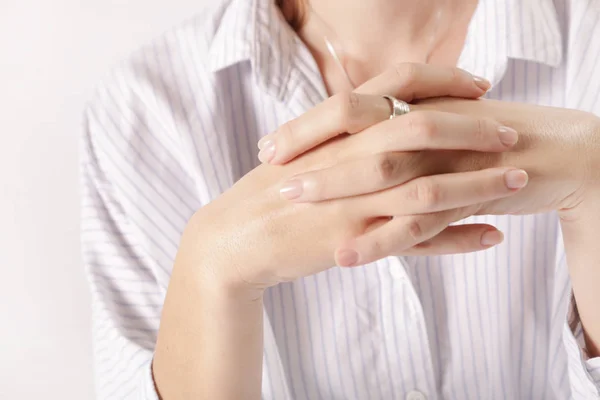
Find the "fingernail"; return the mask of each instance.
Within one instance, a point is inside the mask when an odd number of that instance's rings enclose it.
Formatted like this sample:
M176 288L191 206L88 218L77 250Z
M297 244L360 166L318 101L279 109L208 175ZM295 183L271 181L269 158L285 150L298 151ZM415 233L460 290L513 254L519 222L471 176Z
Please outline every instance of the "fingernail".
M345 267L353 266L357 264L359 256L357 252L353 250L341 250L339 251L338 251L336 259L337 259L337 264L342 267L347 266Z
M280 190L280 195L284 198L291 200L296 199L302 195L303 191L303 182L298 179L294 179L285 183Z
M264 142L262 147L258 155L259 160L262 162L267 163L271 161L274 158L275 154L275 144L273 140L269 139Z
M498 129L498 133L500 141L506 146L512 146L516 144L518 140L518 133L513 129L509 127L505 126L500 126Z
M480 241L482 246L493 246L499 244L503 241L504 237L503 233L501 231L495 230L489 230L491 231L486 231L481 237L481 241Z
M487 92L491 87L491 83L486 79L478 76L473 76L474 83L481 89Z
M258 141L257 145L259 149L262 149L266 141L270 140L271 138L271 134L269 134L263 137Z
M510 170L505 173L504 176L506 186L510 189L518 189L522 188L526 186L528 182L528 174L523 170Z

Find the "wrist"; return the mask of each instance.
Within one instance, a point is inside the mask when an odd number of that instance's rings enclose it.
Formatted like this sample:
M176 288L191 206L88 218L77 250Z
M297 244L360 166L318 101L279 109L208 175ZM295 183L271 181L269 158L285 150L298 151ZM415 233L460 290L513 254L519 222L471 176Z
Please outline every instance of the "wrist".
M214 232L205 232L204 226L214 226L205 220L200 221L195 215L190 221L183 234L174 266L174 271L176 270L192 282L197 289L209 296L219 299L237 299L256 300L261 297L267 287L258 285L252 283L250 271L254 269L250 267L251 263L245 258L246 264L240 263L240 257L236 257L231 247L223 244L223 236ZM216 236L219 240L215 241Z
M600 118L594 114L579 112L580 117L576 126L576 131L579 137L576 141L579 145L567 153L570 157L569 162L572 175L567 182L571 182L574 189L568 198L564 200L562 206L558 211L563 228L572 229L579 225L586 224L588 218L595 218L600 215L600 210L598 206L600 198Z
M251 284L241 279L235 277L231 277L230 274L215 273L215 271L231 268L231 265L216 263L206 263L197 267L193 273L196 280L196 286L212 300L224 304L233 304L237 302L261 302L266 288Z

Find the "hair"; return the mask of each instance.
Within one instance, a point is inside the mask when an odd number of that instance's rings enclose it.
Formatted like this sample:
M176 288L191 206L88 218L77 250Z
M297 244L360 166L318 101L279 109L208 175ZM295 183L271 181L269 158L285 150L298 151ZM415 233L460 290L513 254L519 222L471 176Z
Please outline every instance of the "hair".
M307 4L306 0L276 0L276 4L280 9L284 17L290 26L296 31L298 31L302 28L306 21L307 11Z

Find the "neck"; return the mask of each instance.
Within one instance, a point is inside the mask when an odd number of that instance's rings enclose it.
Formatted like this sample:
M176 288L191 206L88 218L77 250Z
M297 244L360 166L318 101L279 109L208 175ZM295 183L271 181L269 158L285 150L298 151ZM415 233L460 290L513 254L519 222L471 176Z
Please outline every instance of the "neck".
M445 65L455 65L463 45L468 25L478 0L293 0L296 2L305 1L309 3L304 6L304 22L298 33L311 51L320 68L327 87L331 94L349 87L347 80L325 45L324 36L331 42L353 84L358 85L396 64L403 62L429 62Z

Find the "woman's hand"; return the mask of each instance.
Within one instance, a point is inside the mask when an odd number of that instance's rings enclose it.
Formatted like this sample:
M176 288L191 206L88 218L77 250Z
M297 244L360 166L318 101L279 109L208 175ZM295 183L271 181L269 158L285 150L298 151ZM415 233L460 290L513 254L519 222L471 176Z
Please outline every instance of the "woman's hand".
M155 353L153 368L156 385L163 398L259 399L261 385L263 292L265 287L320 272L334 265L334 250L346 241L357 236L376 235L382 244L359 253L337 252L337 262L342 265L362 264L391 254L436 254L477 251L499 243L503 236L492 226L480 224L447 227L453 222L477 212L479 204L515 194L514 176L521 187L523 173L506 167L414 179L406 184L358 196L315 203L294 203L281 198L278 188L292 177L352 160L351 142L331 139L328 143L283 166L262 165L252 171L221 196L198 211L190 221L182 237L166 297ZM458 70L444 70L439 74L434 67L412 67L389 73L388 81L394 82L391 94L409 99L431 96L457 95L474 98L483 94L487 85ZM465 148L502 149L493 135L465 140ZM383 178L388 171L385 160L381 160ZM407 70L410 79L406 82L402 77ZM474 124L466 117L462 122Z
M366 83L355 92L333 96L305 114L283 125L275 132L261 139L259 158L268 164L284 164L335 137L346 141L340 150L346 162L297 175L281 186L282 197L299 202L313 202L360 195L399 185L416 177L440 173L473 171L485 168L508 166L523 168L533 178L527 189L518 195L492 202L482 206L479 213L498 214L524 214L558 210L567 218L565 211L575 209L589 191L597 191L600 150L599 118L592 114L573 110L479 99L437 98L417 100L408 114L389 121L390 105L381 95L388 94L385 87L393 87L389 75L383 74ZM407 65L405 70L413 70L412 76L424 74L428 67L419 70L415 65ZM402 90L399 97L409 102L413 97L410 90L406 96ZM429 72L439 74L443 70L449 80L449 70L438 69Z
M518 191L509 185L516 170L508 168L495 168L471 172L419 178L404 185L360 196L315 203L293 203L281 198L279 188L283 182L295 175L343 162L344 140L337 139L284 166L262 165L253 170L217 199L200 209L190 221L182 237L164 306L154 360L155 382L164 398L213 398L234 399L260 399L262 348L262 295L266 287L324 271L334 265L334 250L352 237L373 235L382 245L357 252L336 253L338 264L348 266L366 263L388 255L443 254L474 251L488 248L502 241L502 235L493 226L478 224L447 227L452 223L478 211L476 204L511 195Z
M513 166L526 170L532 179L527 188L519 195L482 205L479 214L523 214L572 209L579 203L591 186L597 183L598 147L598 118L585 112L532 105L485 100L473 100L441 98L422 101L410 107L415 111L397 118L373 125L356 134L344 137L342 151L347 162L295 176L281 187L282 197L299 202L312 202L370 193L401 184L419 176L443 173L474 171L486 168ZM296 146L293 140L281 140L286 146L282 158L287 160L287 154L299 154L306 151L305 142L318 143L330 139L323 129L301 128L313 132ZM335 100L332 98L313 110L320 111L320 116L308 113L288 123L294 126L318 126L327 109ZM359 95L363 104L386 101L382 98ZM289 128L283 126L276 138L286 137ZM515 130L519 132L519 140L516 144ZM377 112L377 107L371 106L371 112Z
M437 110L464 115L495 119L519 131L519 141L511 151L501 154L481 154L473 153L458 156L451 154L444 155L445 162L454 165L453 169L460 171L505 166L513 166L526 170L531 178L526 189L511 198L495 201L483 205L480 214L531 214L558 210L562 218L572 219L584 203L596 202L596 197L600 184L600 119L592 114L575 110L489 100L472 101L456 99L437 99L423 102L418 105L422 110Z
M522 214L558 210L565 216L582 202L586 192L597 192L598 181L598 118L583 112L530 105L484 100L472 100L443 98L421 101L411 107L412 112L392 120L383 120L390 110L386 100L380 96L355 93L332 97L304 115L289 122L260 143L262 160L275 164L282 164L346 131L354 133L341 139L344 143L339 150L345 162L296 175L281 186L281 197L298 202L312 202L360 196L405 184L418 177L440 174L480 170L486 168L517 166L532 175L532 181L521 194L480 204L475 214ZM376 234L362 235L344 245L339 251L346 251L350 248L362 254L365 249L381 247L386 232L382 231L378 239ZM446 198L445 190L432 186L420 190L429 192L428 198L441 199ZM342 99L353 105L343 118L337 117ZM515 172L513 186L523 185L527 179L526 175ZM364 91L379 91L379 76ZM266 143L272 147L266 153L269 157L265 157ZM521 139L516 146L517 130Z
M443 254L481 250L502 241L502 235L489 225L447 226L451 223L477 212L481 204L513 194L526 184L526 173L507 167L486 169L467 173L415 178L429 174L411 171L408 164L398 169L389 157L379 158L368 171L374 171L386 185L362 195L310 204L291 203L280 197L279 188L289 178L352 161L357 154L351 141L337 139L329 141L308 154L282 166L263 165L248 174L222 196L200 210L191 222L184 236L180 254L192 259L189 265L215 265L217 270L210 272L226 282L242 282L261 288L320 272L335 264L348 266L367 263L389 255L412 254ZM484 92L472 77L462 71L425 66L410 73L410 85L393 72L392 94L410 98L443 93L475 97ZM474 118L440 114L439 124L450 124L465 133L462 148L480 150L503 151L511 147L502 143L500 125L492 120L480 121ZM371 237L359 254L351 252L338 252L334 261L332 254L341 244L357 236ZM383 102L374 116L364 114L357 117L357 126L387 117L389 112ZM425 165L434 173L444 166L426 160L415 152L410 165ZM405 171L403 181L411 181L403 186L389 184L396 171ZM485 125L485 133L477 129ZM352 178L359 179L358 171Z
M407 102L445 96L474 99L479 98L490 88L490 83L463 70L455 68L446 68L423 64L403 63L367 82L354 92L344 93L334 96L297 119L285 124L274 133L264 137L257 143L260 150L259 157L261 161L276 164L284 163L330 138L347 133L351 134L359 132L390 117L390 104L381 96L390 95ZM372 96L358 96L365 93Z

